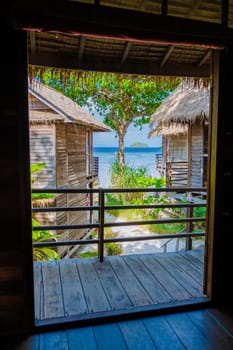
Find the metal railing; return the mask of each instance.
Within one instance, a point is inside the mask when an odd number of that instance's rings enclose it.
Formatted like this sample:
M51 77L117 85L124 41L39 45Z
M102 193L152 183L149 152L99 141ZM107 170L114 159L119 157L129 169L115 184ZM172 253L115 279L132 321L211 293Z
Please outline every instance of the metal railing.
M91 173L89 169L87 169L87 179L89 180L93 178L95 178L99 176L99 157L92 157L91 171Z
M163 164L163 160L162 153L161 154L159 153L157 154L155 154L155 160L156 168L158 171L162 169Z
M98 177L99 175L99 157L93 157L92 160L92 174L94 177Z
M137 188L133 189L107 188L83 189L76 188L65 188L53 189L49 188L39 189L32 189L32 193L54 193L59 194L63 193L70 194L81 193L92 194L97 197L96 205L64 207L54 207L32 208L32 213L52 212L83 211L97 211L97 215L98 219L94 223L80 224L50 225L32 226L33 231L48 230L52 230L59 231L71 229L98 229L98 234L97 238L91 239L64 240L49 242L34 242L32 247L47 247L66 246L98 244L98 256L101 263L104 258L104 244L112 242L126 242L168 239L166 240L185 238L186 242L186 249L192 249L192 238L205 236L205 230L193 231L193 226L195 222L205 222L206 217L193 217L193 208L206 207L206 200L194 200L189 193L202 193L206 191L206 188L187 188L176 187L171 188ZM167 224L176 223L186 223L186 232L163 234L147 235L128 237L115 237L105 238L105 228L110 227L123 226L161 224ZM111 210L154 209L158 208L166 210L179 209L180 212L186 212L186 217L173 217L145 220L114 222L105 222L105 213ZM171 198L171 202L167 203L150 204L106 205L105 200L106 194L111 194L142 193L152 195L157 199L160 193L165 194ZM184 199L175 201L175 195L181 194Z

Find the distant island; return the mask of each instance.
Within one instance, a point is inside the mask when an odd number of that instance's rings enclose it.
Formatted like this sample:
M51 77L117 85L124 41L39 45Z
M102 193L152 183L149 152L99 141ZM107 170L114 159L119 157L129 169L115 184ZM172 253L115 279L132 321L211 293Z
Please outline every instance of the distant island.
M135 142L131 144L130 147L137 147L141 148L144 147L148 147L148 145L144 143L140 142Z

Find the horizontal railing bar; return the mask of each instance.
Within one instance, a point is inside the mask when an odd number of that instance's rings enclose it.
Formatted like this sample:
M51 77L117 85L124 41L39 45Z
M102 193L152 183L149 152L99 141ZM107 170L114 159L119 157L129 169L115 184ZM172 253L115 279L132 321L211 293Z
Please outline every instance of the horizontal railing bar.
M70 224L68 225L49 225L33 226L32 229L33 231L48 230L67 230L74 229L91 228L99 228L99 224Z
M50 246L48 247L55 246L60 246L77 245L95 244L98 244L99 242L99 240L97 239L91 239L87 240L79 240L61 241L43 242L39 242L33 243L33 247L43 247Z
M186 161L171 161L173 162L168 162L169 166L171 164L184 164L185 165L189 163Z
M101 208L98 206L73 206L69 207L50 207L36 208L32 208L32 212L52 212L57 211L55 212L70 211L84 211L88 210L92 211L94 210L98 210Z
M140 221L120 222L116 222L104 223L104 227L129 226L138 225L159 224L179 223L188 222L202 222L206 220L206 218L204 217L190 217L188 218L181 218L153 220ZM63 230L77 229L86 228L99 228L99 224L97 223L95 224L80 224L58 225L50 225L32 226L32 230L34 231L47 230L58 230L56 231Z
M202 191L202 192L206 190L207 189L202 187L200 188L195 188L177 187L166 187L162 188L133 188L135 189L130 188L126 189L128 188L121 189L123 188L115 189L117 188L102 189L104 192L109 193L120 192L118 193L136 192L134 193L139 192L182 192L180 193L187 192L191 192L196 191L194 192Z
M123 242L141 241L145 240L149 240L168 239L182 238L191 237L198 237L205 236L205 232L203 230L202 232L188 233L184 234L180 233L176 234L158 235L157 236L153 235L139 236L127 237L108 238L104 239L104 243Z
M31 193L85 193L99 193L103 191L103 192L108 193L121 192L119 193L130 192L191 192L206 191L205 187L172 187L156 188L153 187L149 188L97 188L93 189L73 188L58 188L60 189L50 188L37 189L33 188Z
M131 242L136 241L151 240L170 239L170 240L178 238L194 237L198 237L205 236L205 231L197 231L199 232L184 233L186 232L181 233L169 234L154 235L138 236L128 237L106 238L104 239L104 243L118 242ZM78 240L64 241L42 242L33 243L33 247L59 246L77 245L94 244L98 244L100 240L96 239L91 239L87 240Z
M121 205L105 206L105 210L124 209L135 209L164 208L178 208L199 207L204 207L206 203L194 203L190 202L179 204L158 204L152 205L148 204L142 205ZM32 212L36 213L37 212L54 212L73 211L85 211L89 210L91 211L98 210L101 208L98 206L82 206L74 207L76 206L70 207L50 207L36 208L32 208Z
M187 174L183 174L179 173L180 174L172 174L171 181L172 179L173 183L177 181L178 183L178 181L182 181L187 180L187 176L184 177L182 176Z
M46 188L40 189L32 188L32 193L69 193L67 194L74 193L99 193L99 189L97 188L90 188L86 189L82 188Z
M119 205L105 206L105 210L124 209L141 209L148 208L146 209L153 208L178 208L197 207L205 207L205 203L193 203L190 201L191 202L176 204L156 204L152 205L148 204L142 205L125 205L123 206Z
M115 222L105 223L104 226L107 227L126 226L140 225L157 224L179 223L188 222L201 222L206 220L206 218L204 217L196 218L198 217L194 217L192 218L185 218L167 219L155 220L139 221L121 222Z

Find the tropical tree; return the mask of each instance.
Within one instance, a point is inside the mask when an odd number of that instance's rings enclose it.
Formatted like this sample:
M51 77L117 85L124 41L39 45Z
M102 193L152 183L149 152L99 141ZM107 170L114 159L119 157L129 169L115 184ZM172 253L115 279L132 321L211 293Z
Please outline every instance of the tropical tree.
M97 112L103 119L104 123L110 127L115 131L118 138L119 151L118 158L121 172L125 164L124 153L124 139L131 122L136 127L142 128L144 124L148 124L150 119L150 115L154 112L169 93L175 89L180 82L180 78L161 78L150 76L94 72L86 72L80 73L79 79L74 75L70 74L69 78L65 82L61 80L61 75L56 75L51 71L47 71L43 76L43 82L59 90L82 106L87 106L89 110Z

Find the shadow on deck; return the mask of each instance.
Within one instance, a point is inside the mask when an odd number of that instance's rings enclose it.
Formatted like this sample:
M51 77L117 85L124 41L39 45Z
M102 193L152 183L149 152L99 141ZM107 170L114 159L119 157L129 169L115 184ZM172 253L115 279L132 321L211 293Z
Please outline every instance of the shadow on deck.
M207 298L203 291L203 278L204 262L203 251L182 251L175 253L162 253L105 257L103 264L99 262L97 258L77 259L65 259L58 261L34 262L35 310L36 325L40 326L72 321L80 321L141 312L145 312L168 307L187 304L204 302Z

